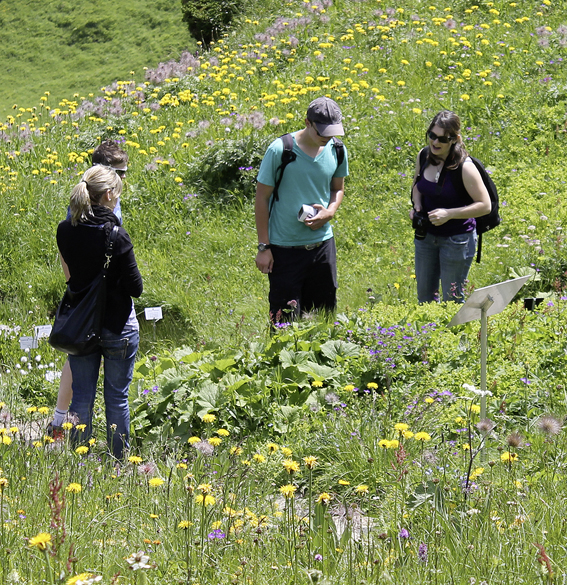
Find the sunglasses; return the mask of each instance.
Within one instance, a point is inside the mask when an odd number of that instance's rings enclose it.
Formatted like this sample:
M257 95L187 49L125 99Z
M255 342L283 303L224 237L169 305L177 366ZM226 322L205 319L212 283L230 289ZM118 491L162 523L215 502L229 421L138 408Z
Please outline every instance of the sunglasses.
M433 141L438 140L440 143L445 144L450 142L454 140L456 138L453 136L439 136L434 133L435 132L429 131L428 131L427 135L430 140Z
M126 174L128 169L119 169L112 167L111 167L121 179L124 178Z

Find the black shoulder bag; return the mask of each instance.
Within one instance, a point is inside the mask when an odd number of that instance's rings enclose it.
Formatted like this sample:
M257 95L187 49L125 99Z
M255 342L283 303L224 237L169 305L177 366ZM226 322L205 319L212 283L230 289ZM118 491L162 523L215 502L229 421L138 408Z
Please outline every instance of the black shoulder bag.
M48 342L56 349L73 356L84 356L95 352L99 347L106 300L107 283L106 279L109 266L118 232L118 226L114 226L109 235L106 242L106 259L102 271L87 287L80 291L73 291L68 287L56 312L55 321Z

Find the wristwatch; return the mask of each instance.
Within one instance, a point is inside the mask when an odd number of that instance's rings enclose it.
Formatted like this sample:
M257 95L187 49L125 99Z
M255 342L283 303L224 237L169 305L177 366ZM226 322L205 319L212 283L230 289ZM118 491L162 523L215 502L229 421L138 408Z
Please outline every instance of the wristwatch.
M259 243L257 247L259 252L262 252L271 248L270 244L263 243Z

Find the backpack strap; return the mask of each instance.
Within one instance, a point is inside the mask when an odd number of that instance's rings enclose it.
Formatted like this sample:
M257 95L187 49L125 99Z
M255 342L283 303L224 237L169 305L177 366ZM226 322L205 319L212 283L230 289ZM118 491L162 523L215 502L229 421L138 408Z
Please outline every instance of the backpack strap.
M343 142L339 139L335 137L333 137L333 143L337 157L337 168L341 165L344 160L345 155Z
M284 171L288 164L296 160L296 153L293 152L293 139L292 134L288 133L281 136L280 137L283 143L284 148L282 153L281 164L277 167L275 175L275 185L272 194L272 201L270 207L270 215L272 210L274 203L279 200L278 190L283 176Z

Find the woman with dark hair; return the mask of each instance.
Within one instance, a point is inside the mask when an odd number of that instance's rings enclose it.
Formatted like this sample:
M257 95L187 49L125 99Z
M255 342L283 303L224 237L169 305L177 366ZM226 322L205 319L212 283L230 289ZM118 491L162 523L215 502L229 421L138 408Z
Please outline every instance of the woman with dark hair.
M72 379L73 396L70 409L78 418L78 425L86 425L84 431L73 429L72 438L75 443L88 440L92 434L92 419L101 359L104 358L104 395L107 429L107 439L110 450L117 459L122 459L125 451L129 446L130 419L128 397L139 340L139 327L131 297L141 296L143 286L130 239L126 231L120 226L107 274L107 294L100 348L95 353L84 356L69 356ZM98 275L105 264L107 241L114 226L119 226L120 222L113 211L122 189L122 181L113 169L102 166L93 166L85 172L80 182L73 189L70 200L70 218L60 223L57 232L57 242L69 287L74 291L84 290Z
M415 231L415 271L417 282L418 301L422 303L439 300L439 282L441 281L443 301L464 302L463 289L475 252L477 239L475 218L488 214L491 208L490 197L479 172L464 147L460 133L460 119L454 112L443 110L435 116L426 133L428 145L424 150L426 155L425 164L420 163L422 152L417 159L412 193L413 209L409 212Z

